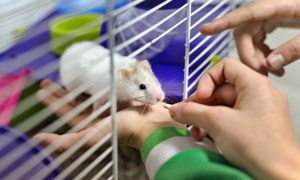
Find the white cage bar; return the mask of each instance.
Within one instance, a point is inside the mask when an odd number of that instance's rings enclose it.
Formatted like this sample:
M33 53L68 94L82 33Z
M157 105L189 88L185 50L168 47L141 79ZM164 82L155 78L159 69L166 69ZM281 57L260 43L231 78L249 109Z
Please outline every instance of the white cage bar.
M234 46L230 30L214 36L204 36L198 32L198 27L208 21L222 16L248 1L245 0L187 0L178 7L171 9L162 9L177 0L166 0L147 8L140 8L140 5L149 0L138 0L130 1L119 8L113 9L113 2L109 0L92 2L81 7L80 11L75 11L64 16L60 20L77 15L86 13L86 10L94 9L106 3L107 13L103 15L102 24L107 24L107 31L99 36L96 41L101 44L106 42L110 51L105 56L110 58L110 64L111 86L89 97L77 107L43 127L39 127L53 112L44 107L25 118L13 128L32 138L31 132L40 133L55 133L70 123L74 117L78 116L100 98L110 93L110 100L102 105L101 107L85 117L81 122L65 131L65 134L76 133L82 130L109 109L111 116L96 126L96 130L89 132L64 152L55 157L51 156L64 141L57 141L45 147L34 155L42 161L45 155L51 157L47 167L30 175L29 179L44 179L56 170L62 169L55 175L55 179L63 179L67 178L82 179L88 178L93 179L118 179L119 175L118 168L118 148L116 120L117 105L115 59L114 54L125 51L135 46L137 42L143 43L135 49L131 49L126 55L128 59L143 56L148 53L150 60L165 50L179 33L181 27L185 27L183 33L185 40L182 46L184 52L179 63L182 68L182 81L181 98L185 99L194 92L196 85L203 73L214 64L210 61L215 57L224 58ZM11 36L8 31L0 32L0 74L14 73L37 62L40 58L45 57L50 53L50 40L41 42L36 46L27 46L25 51L19 52L15 60L7 54L20 43L38 39L48 32L48 23L57 16L54 16L58 1L54 0L41 1L31 0L21 6L17 5L19 1L3 0L0 4L0 28L16 26L16 32L23 30L17 27L18 23L25 22L28 14L35 14L36 9L44 9L47 14L43 14L33 22L23 24L24 28L29 29L28 33L24 32ZM6 150L11 146L11 142L0 142L0 152L5 151L6 155L0 159L0 179L21 179L28 176L28 173L40 163L36 158L26 159L20 165L16 165L28 151L28 149L17 148ZM75 98L84 93L95 82L89 81L64 95L51 106L53 111L58 111L67 104L73 102ZM61 169L62 165L96 135L104 129L110 123L113 131L107 134L100 140L73 161ZM59 56L31 71L35 76L46 77L56 73L59 69ZM140 23L144 25L149 17L153 18L159 13L164 14L160 19L149 27L142 30L135 35L117 43L116 39L121 37L122 33L127 30L131 30ZM12 119L19 117L40 103L35 97L35 94L31 94L18 102L19 110L12 115ZM85 168L79 167L110 140L112 140L111 146L107 147L93 160ZM141 13L117 27L117 19L130 11ZM100 26L99 21L94 21L81 26L80 31L85 31L92 27ZM154 55L150 55L155 45L162 44L167 38L169 43ZM64 37L56 40L58 46L70 41L71 37ZM37 78L24 85L24 90L36 84L41 79ZM61 88L55 85L48 85L49 93L55 93ZM96 174L91 172L101 163L105 164ZM69 83L75 80L79 77L74 77ZM149 39L152 32L155 36ZM161 28L168 23L165 29ZM12 171L8 169L15 166ZM49 94L43 97L48 98ZM110 160L104 162L106 158ZM199 17L201 13L205 14ZM80 172L76 171L81 168Z

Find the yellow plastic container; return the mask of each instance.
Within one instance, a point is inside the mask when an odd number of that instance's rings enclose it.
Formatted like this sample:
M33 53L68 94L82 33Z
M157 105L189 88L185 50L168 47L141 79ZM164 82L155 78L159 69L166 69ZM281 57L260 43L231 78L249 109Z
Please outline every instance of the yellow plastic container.
M103 20L103 16L99 14L85 14L81 15L67 16L62 16L55 19L51 21L50 25L51 43L50 41L52 52L58 55L62 55L66 48L70 46L71 44L82 41L94 41L98 39L100 35L101 28Z

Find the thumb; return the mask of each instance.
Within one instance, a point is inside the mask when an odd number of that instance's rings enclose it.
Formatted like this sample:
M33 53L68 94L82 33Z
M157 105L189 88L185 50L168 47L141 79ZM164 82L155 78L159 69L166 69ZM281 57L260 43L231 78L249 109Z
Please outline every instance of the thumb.
M191 102L180 102L182 103L175 104L171 107L169 111L172 118L176 121L180 123L193 125L195 126L204 128L210 135L215 134L221 130L223 125L225 125L227 120L226 115L229 111L225 108L227 107L217 106L207 106L202 104Z
M269 69L274 70L278 70L282 68L286 65L291 63L300 58L300 36L298 36L293 39L290 40L277 48L272 52L271 52L267 58L267 65Z

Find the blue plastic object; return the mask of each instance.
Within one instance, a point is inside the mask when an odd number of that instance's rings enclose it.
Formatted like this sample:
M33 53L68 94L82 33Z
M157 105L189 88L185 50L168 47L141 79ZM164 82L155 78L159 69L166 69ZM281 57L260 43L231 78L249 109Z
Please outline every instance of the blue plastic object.
M145 59L149 60L158 54L164 51L167 46L171 43L174 37L178 33L178 28L172 28L176 24L186 16L186 10L182 10L174 15L170 18L170 14L174 13L178 8L185 4L186 0L179 1L173 0L168 3L164 6L153 13L145 17L126 28L116 34L115 39L116 45L119 45L132 39L133 38L137 39L126 47L120 50L119 53L126 56L136 51L140 51L139 49L150 42L152 43L148 48L139 53L136 58L141 60ZM118 15L115 19L115 28L121 27L125 25L132 20L137 18L142 15L143 15L151 8L162 2L161 0L147 0L137 6L129 8L124 12ZM161 35L168 30L168 33L162 36ZM159 40L154 40L160 37ZM139 38L135 37L141 36ZM149 32L149 28L151 31ZM139 35L143 34L142 36Z
M18 173L14 172L18 167L25 166L31 166L31 163L35 166L27 172L20 180L25 180L29 179L38 172L46 168L54 160L51 156L38 145L27 136L16 130L4 125L0 125L0 161L1 169L4 168L3 171L0 171L0 179L4 178L7 175L11 173ZM45 174L45 179L53 179L63 170L57 166L49 175ZM13 161L5 164L5 167L4 167L2 159L8 156L14 157L19 156L21 157ZM52 164L50 165L55 166L54 162ZM39 156L36 155L39 154Z
M135 7L144 8L151 8L156 6L164 2L166 0L146 0L142 2ZM175 9L180 7L187 3L187 0L174 0L168 3L160 9Z
M65 13L84 12L103 13L105 13L107 8L106 1L107 0L59 0L58 5L58 11L61 13ZM131 0L113 0L114 2L114 7L115 9L120 7L124 5L130 1Z
M173 84L174 88L169 85L166 89L168 96L172 98L172 102L175 99L181 99L183 90L182 86L185 50L185 37L186 23L182 23L179 27L158 41L151 44L151 46L137 56L138 59L146 59L150 60L155 73L160 81L164 84ZM41 34L37 35L34 32L34 27L28 30L24 39L4 53L0 54L0 61L2 64L0 67L0 72L5 73L12 73L10 68L4 65L4 63L15 66L14 64L23 63L32 70L32 76L37 79L49 78L56 81L59 81L59 73L58 68L52 72L46 74L41 70L48 66L53 67L53 63L58 62L59 57L50 52L50 50L40 55L40 51L31 51L34 48L38 48L41 44L46 43L50 40L49 37L48 27L45 26ZM153 24L157 19L161 20L168 15L174 9L168 9L156 11L155 15L149 16L149 18L138 22L122 31L116 35L116 43L117 45L136 35L132 33L137 33L149 27L148 24ZM174 25L174 21L170 23L164 23L156 29L161 33L153 31L140 38L122 50L125 55L138 49L146 43L159 36L170 25ZM225 36L207 51L193 67L191 67L190 72L194 69L213 53L226 38L230 36ZM193 16L192 23L196 22L212 10L216 6L213 4L204 8ZM206 49L218 35L212 37L190 56L191 61L192 60ZM224 5L205 19L202 23L204 23L216 18L226 8L231 4L224 4ZM134 11L127 12L122 15L126 15L126 13L132 17L138 16L146 9L134 8ZM206 36L201 35L190 44L191 49L195 48ZM116 17L115 25L118 26L128 22L125 16ZM56 11L55 13L45 19L42 23L45 24L58 15ZM191 37L194 37L199 31L199 26L195 27L191 32ZM192 7L193 11L201 6L203 4L194 2ZM101 35L106 33L106 24L104 23L102 28ZM194 80L203 70L204 66L195 76L190 79L190 82ZM19 56L19 54L25 53L30 51L32 56ZM171 18L168 22L174 20L176 24L180 18ZM22 71L23 66L18 69L15 69L14 72ZM214 55L218 55L222 50L213 54ZM182 15L184 16L187 14L183 11ZM182 0L172 0L177 2ZM171 88L173 92L169 92ZM150 0L145 1L149 3Z

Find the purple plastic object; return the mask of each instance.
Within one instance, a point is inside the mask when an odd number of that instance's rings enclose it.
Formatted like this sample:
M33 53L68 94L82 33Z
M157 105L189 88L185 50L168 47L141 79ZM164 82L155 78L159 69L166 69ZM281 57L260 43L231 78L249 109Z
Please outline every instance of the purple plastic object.
M53 162L53 158L37 144L33 141L27 136L18 131L7 126L0 125L0 169L4 169L0 173L0 180L10 173L17 173L19 172L14 172L18 167L23 166L30 166L29 161L36 166L34 167L23 176L22 176L21 180L26 180L30 179L33 175L42 170L46 168L51 163L52 166L56 166L55 170L48 174L49 175L45 174L46 179L53 179L63 170ZM7 156L14 157L19 156L21 157L9 163L6 163L1 160ZM35 156L38 154L39 152L39 156Z
M145 1L144 1L137 5L137 7L142 8L151 8L156 6L164 2L166 0L147 0ZM160 9L171 9L178 8L182 6L187 3L187 0L182 0L178 1L174 0L175 1L172 1L167 4Z
M182 83L183 79L183 68L182 66L174 65L154 64L152 67L154 74L158 77L160 82L162 86L162 88L166 95L166 97L164 101L171 104L181 101L182 97L183 85Z
M38 80L48 78L59 82L59 73L58 71L59 65L58 61L59 57L51 53L50 47L47 44L43 47L47 50L44 52L37 50L33 50L33 48L37 48L45 43L49 42L49 34L47 22L59 15L57 12L54 12L42 22L46 26L42 26L43 34L35 35L37 27L42 27L38 25L27 31L24 39L22 40L16 45L4 53L0 54L0 73L12 73L11 68L6 68L8 64L12 67L21 63L23 63L32 70L31 76ZM166 44L160 44L161 40L153 44L162 47L154 56L151 52L148 59L151 63L155 73L161 82L173 82L178 87L174 92L175 98L181 99L183 90L182 86L183 78L184 61L185 51L185 22L174 31L176 34L167 37L163 43L168 43ZM192 23L194 23L213 9L216 5L209 5L193 16ZM191 69L192 70L196 68L215 50L224 39L223 38L205 54L201 58ZM218 35L213 37L201 46L194 54L189 57L193 59L201 53ZM218 16L223 10L230 5L225 5L205 19L205 22L210 21ZM206 36L202 35L190 44L191 50L200 43ZM199 31L196 26L191 33L191 38ZM106 33L106 25L104 22L101 34ZM193 10L199 8L202 4L193 4ZM14 69L13 72L20 72L23 67L18 68L20 69ZM157 37L157 33L155 34L148 34L146 36ZM52 69L55 69L50 73L46 73L46 70ZM25 56L20 56L21 53L27 53L31 52ZM191 80L191 81L203 71L201 70ZM137 41L132 44L133 47L139 42ZM147 57L147 54L142 54L141 57ZM165 71L166 72L171 71L172 73L160 73ZM180 89L178 84L182 84ZM225 36L226 39L229 36ZM103 45L105 45L104 41Z
M151 58L151 63L153 67L154 72L157 76L161 83L163 84L172 82L173 90L168 93L171 89L171 85L165 85L165 92L167 92L167 98L171 99L171 102L175 100L180 101L182 100L183 90L184 73L185 53L185 45L186 39L185 35L186 29L186 24L184 23L179 26L176 35L170 43L162 52ZM189 69L190 73L194 70L207 59L224 40L229 37L229 33L225 37L220 39L216 45L212 46L200 59L200 60L191 67ZM193 60L209 46L218 36L218 35L213 36L195 51L190 57L190 62ZM216 5L209 5L204 8L193 16L191 20L193 25L196 22L212 10ZM218 10L210 15L203 23L208 22L216 18L219 14L221 12L229 6L225 5ZM190 43L190 50L194 49L207 36L200 35L197 39ZM211 62L209 62L204 65L204 67L189 80L189 84L195 80ZM195 28L191 30L191 37L193 37L199 32L199 28L195 26ZM192 7L192 11L194 11L203 5L194 3ZM197 86L197 83L188 93L189 96L193 93ZM213 54L216 55L225 49L221 49Z
M89 9L85 11L87 12L98 13L102 13L102 14L106 13L106 9L107 9L105 0L100 1L98 0L59 0L58 3L58 10L63 13L71 13L78 12L82 11L82 8L90 7L91 5L94 6L96 5L93 5L98 3L98 4L96 8L87 8ZM114 1L113 6L114 4L114 9L116 9L123 6L130 1L128 0L112 0Z
M126 56L134 52L150 42L151 42L151 45L136 56L136 58L142 60L147 59L151 59L158 54L164 51L167 46L169 46L175 36L178 32L178 28L174 28L174 29L163 36L161 36L162 34L170 29L182 19L186 16L186 11L183 10L175 14L171 18L167 18L178 9L167 8L169 9L159 9L152 14L147 16L135 23L131 25L127 28L117 33L115 37L115 44L118 45L122 44L136 37L154 27L151 31L138 38L132 43L129 44L124 48L119 51L119 53ZM134 7L131 7L121 14L118 15L115 19L115 28L122 27L130 21L146 13L150 9ZM160 37L159 40L154 40L158 37ZM160 24L158 26L154 28L156 24ZM153 2L151 1L144 1L147 2ZM171 2L177 2L176 0Z
M24 36L16 45L4 52L0 54L0 73L3 74L17 73L21 72L25 65L27 67L31 70L31 76L38 80L46 78L49 78L53 80L59 80L59 73L58 69L59 65L58 63L59 57L51 53L50 44L48 44L50 40L50 36L49 29L48 25L51 20L59 15L57 12L53 12L41 22L27 31ZM49 73L44 69L53 69L55 70ZM25 64L23 66L19 64ZM14 68L18 66L20 68Z
M21 94L24 85L26 80L27 75L30 73L30 70L26 68L21 73L17 74L0 74L0 124L8 125L10 123L12 114Z

